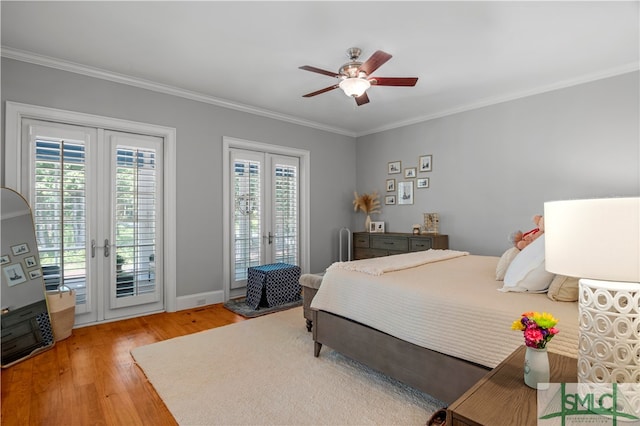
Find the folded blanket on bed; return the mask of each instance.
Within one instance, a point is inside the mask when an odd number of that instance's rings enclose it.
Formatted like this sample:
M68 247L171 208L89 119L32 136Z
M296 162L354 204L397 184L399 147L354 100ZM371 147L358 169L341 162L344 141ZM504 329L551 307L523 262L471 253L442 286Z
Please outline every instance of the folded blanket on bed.
M429 263L441 261L458 257L469 255L469 253L460 251L450 250L438 250L430 249L430 250L408 253L404 254L345 262L337 262L332 264L327 270L334 268L338 268L365 273L376 276L379 276L387 272L397 271L415 267Z

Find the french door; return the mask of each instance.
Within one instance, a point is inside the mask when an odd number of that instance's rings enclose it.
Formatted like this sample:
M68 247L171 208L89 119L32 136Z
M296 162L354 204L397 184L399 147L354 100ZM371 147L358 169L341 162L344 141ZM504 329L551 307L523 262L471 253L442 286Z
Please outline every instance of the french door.
M230 255L230 295L233 296L246 287L247 268L264 264L281 262L300 265L300 161L298 157L241 149L230 149L229 170L229 216L231 223L229 229Z
M49 291L63 285L76 291L76 325L158 311L164 307L162 263L163 143L162 138L95 128L33 120L23 120L23 157L28 159L28 167L23 167L24 180L28 181L28 195L32 207L45 284Z

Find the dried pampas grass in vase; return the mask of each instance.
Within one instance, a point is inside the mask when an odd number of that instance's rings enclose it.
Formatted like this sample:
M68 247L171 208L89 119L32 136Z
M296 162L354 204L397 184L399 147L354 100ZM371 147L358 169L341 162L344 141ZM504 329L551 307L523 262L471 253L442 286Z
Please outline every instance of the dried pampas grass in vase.
M362 194L360 197L355 190L354 193L354 201L353 199L354 211L362 210L366 214L365 227L365 231L370 231L370 225L371 221L370 214L376 213L380 213L380 205L379 196L376 190L370 194Z

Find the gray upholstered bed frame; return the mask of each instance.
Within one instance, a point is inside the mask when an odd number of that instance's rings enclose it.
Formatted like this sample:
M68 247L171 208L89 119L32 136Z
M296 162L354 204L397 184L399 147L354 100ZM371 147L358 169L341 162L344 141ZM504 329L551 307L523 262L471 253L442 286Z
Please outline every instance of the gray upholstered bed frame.
M314 356L318 357L323 344L346 356L362 363L378 371L428 394L447 404L452 403L489 371L489 368L424 348L402 340L349 319L324 311L312 310L313 322Z

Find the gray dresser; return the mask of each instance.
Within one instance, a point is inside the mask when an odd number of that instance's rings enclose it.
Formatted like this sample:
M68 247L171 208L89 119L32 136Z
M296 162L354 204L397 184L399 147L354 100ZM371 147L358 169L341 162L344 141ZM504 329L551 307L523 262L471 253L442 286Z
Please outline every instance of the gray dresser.
M353 235L353 259L355 260L387 256L397 254L420 251L432 249L448 249L448 235L438 234L422 234L416 235L409 233L379 233L355 232Z

